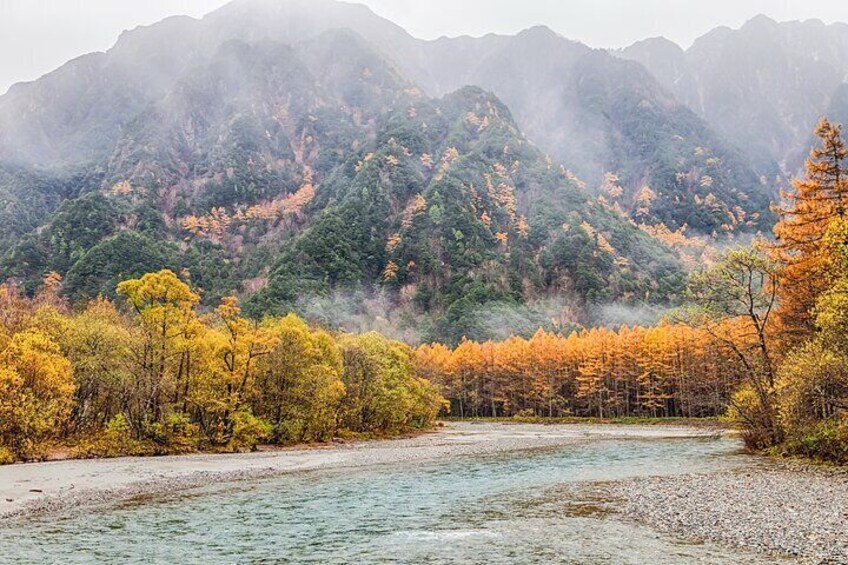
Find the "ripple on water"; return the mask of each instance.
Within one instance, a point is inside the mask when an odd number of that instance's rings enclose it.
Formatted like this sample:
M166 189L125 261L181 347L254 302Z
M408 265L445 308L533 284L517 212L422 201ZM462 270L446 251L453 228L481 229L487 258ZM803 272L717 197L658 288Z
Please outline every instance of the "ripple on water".
M164 496L99 510L87 516L45 519L0 531L0 561L76 563L99 561L133 563L272 562L513 563L739 563L740 556L712 546L688 543L621 520L610 513L616 502L605 497L604 482L653 474L726 469L746 464L733 440L680 439L605 440L558 448L491 456L451 458L437 464L401 464L292 474L265 480L200 489L188 495ZM743 557L749 563L769 562L752 555Z

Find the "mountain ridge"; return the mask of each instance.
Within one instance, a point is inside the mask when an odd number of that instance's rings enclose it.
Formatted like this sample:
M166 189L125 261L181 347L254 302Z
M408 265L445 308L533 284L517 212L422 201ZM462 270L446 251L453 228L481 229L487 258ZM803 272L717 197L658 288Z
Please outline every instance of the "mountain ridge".
M516 34L420 40L363 6L338 2L237 0L199 19L178 17L125 32L109 51L79 58L34 82L18 86L0 98L0 276L20 279L31 291L49 270L66 276L63 292L76 299L114 292L114 281L164 267L185 271L204 292L205 305L231 292L243 295L253 314L305 308L338 292L385 297L392 318L424 335L488 337L498 316L521 320L529 328L550 323L584 324L603 301L620 301L633 306L676 301L691 254L706 239L727 240L769 230L778 166L767 158L755 160L684 103L664 81L686 70L674 61L661 72L648 70L684 53L662 39L641 44L646 64L564 38L543 25ZM88 216L91 225L73 225Z

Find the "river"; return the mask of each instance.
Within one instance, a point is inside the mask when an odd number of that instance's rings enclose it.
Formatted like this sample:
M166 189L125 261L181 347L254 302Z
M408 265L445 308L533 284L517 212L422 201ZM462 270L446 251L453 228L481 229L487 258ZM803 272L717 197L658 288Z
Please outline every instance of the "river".
M597 563L771 563L775 561L703 543L696 543L625 520L612 511L616 502L603 497L605 482L650 475L695 472L720 472L751 464L751 458L741 453L738 440L726 437L625 437L607 433L578 441L493 452L463 453L406 461L400 443L391 462L299 470L265 478L212 484L187 490L141 496L109 505L33 518L0 526L0 562L77 563L107 562L136 563Z

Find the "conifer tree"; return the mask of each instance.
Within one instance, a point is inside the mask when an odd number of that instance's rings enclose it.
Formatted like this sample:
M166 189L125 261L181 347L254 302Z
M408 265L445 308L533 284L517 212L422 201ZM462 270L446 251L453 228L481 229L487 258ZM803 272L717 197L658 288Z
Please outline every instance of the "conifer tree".
M781 217L774 230L777 240L772 253L780 263L781 299L779 315L784 329L791 334L804 335L812 331L812 311L818 297L828 284L829 255L824 240L829 224L835 220L843 218L848 210L848 152L841 134L841 125L831 123L823 117L814 131L821 143L811 151L806 163L806 178L793 180L793 191L781 194L785 204L777 210Z

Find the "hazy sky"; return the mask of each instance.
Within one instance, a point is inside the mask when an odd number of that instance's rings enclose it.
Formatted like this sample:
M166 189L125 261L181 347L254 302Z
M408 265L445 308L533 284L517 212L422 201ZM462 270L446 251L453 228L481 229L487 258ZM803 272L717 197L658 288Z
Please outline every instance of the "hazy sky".
M778 20L818 18L826 22L848 21L848 1L844 0L360 0L375 11L399 24L416 37L429 38L467 34L478 36L489 32L513 33L536 24L545 24L564 36L581 41L593 47L621 47L643 38L663 35L686 47L698 36L719 25L737 27L755 14L764 13ZM108 49L122 30L157 21L169 15L185 14L197 17L223 4L227 0L0 0L0 94L15 82L34 79L81 54Z

